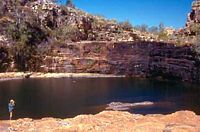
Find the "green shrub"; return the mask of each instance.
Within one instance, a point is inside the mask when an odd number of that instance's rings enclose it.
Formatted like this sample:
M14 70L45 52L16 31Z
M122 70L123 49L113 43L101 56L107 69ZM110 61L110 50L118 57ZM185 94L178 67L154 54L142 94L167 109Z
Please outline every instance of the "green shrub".
M15 23L11 24L10 25L7 30L8 35L11 36L12 39L15 43L12 48L13 49L12 53L14 61L15 61L16 67L19 71L36 71L39 69L43 55L38 52L38 47L41 42L46 39L47 36L45 32L36 25L33 24L33 25L27 22L21 22L21 23L16 25Z
M9 53L9 49L5 47L1 46L0 47L0 72L4 72L8 70L11 62L10 54Z
M198 36L196 35L200 35L200 23L197 23L193 24L190 28L192 34Z
M35 46L31 46L21 43L17 43L13 49L13 55L16 66L16 68L20 71L38 71L38 70L42 64L43 55L39 54L38 51L37 47Z
M168 40L169 38L169 37L165 31L161 31L160 33L159 31L158 38L160 40Z
M119 24L122 29L127 31L131 31L133 28L132 24L128 21L123 22L119 23Z
M194 51L196 52L199 57L198 57L200 61L200 35L199 35L197 36L196 37L196 41L194 45L193 46Z
M52 30L52 37L59 41L59 42L72 41L76 41L80 40L82 34L78 29L78 27L70 25L65 25L61 27L56 29L57 30Z

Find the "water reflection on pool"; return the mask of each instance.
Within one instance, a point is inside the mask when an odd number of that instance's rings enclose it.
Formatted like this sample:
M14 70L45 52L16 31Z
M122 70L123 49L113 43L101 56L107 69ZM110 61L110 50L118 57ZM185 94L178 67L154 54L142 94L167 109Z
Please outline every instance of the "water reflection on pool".
M0 119L8 119L7 104L10 98L16 99L15 118L22 118L27 117L37 119L45 117L51 117L62 118L73 117L80 114L95 114L100 112L106 109L107 105L112 102L119 102L134 103L146 101L150 101L155 103L155 105L134 107L128 110L129 112L143 114L155 114L153 113L164 114L171 113L180 110L191 110L200 115L200 87L197 85L186 84L178 82L163 81L149 80L145 80L130 78L62 78L58 79L34 79L20 80L0 81Z

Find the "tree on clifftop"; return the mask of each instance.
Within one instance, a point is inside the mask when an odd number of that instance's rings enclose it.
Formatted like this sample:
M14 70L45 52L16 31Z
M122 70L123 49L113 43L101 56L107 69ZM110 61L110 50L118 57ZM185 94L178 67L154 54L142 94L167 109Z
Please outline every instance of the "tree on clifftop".
M75 6L72 1L73 0L67 0L66 5L67 6L73 8L75 8Z

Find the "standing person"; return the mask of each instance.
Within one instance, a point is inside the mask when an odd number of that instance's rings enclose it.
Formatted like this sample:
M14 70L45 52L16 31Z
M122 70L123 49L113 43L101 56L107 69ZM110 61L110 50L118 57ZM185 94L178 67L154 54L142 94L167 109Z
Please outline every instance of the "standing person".
M14 107L15 107L15 101L14 100L10 100L9 105L8 103L8 108L10 116L10 121L12 119Z

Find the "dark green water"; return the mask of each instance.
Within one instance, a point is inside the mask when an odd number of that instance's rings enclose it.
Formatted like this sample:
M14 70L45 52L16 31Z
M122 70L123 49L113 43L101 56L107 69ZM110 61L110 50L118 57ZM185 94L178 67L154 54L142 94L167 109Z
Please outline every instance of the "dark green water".
M105 110L108 104L112 102L124 102L135 103L139 102L148 101L155 102L157 105L139 107L135 107L129 110L129 112L143 114L166 114L174 112L180 110L191 110L200 115L200 87L197 85L186 84L178 82L161 81L149 80L142 80L130 78L100 78L96 79L80 78L62 78L60 79L36 79L20 80L0 81L0 119L8 119L8 113L7 106L9 99L13 98L16 102L16 105L14 115L14 119L27 117L37 119L45 117L51 117L62 118L73 117L80 114L95 114Z

